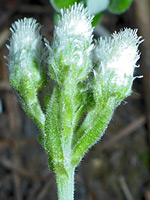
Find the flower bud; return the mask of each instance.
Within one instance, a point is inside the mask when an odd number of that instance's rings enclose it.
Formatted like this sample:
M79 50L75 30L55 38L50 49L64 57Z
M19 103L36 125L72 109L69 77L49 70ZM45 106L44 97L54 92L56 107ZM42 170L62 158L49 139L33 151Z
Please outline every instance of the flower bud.
M122 30L118 33L115 32L112 36L112 38L110 38L102 39L101 37L94 51L94 61L96 64L98 68L95 69L95 74L96 82L97 80L99 83L99 79L103 79L103 80L100 84L105 86L105 90L110 93L116 94L117 92L122 93L122 96L126 96L130 94L131 92L132 83L134 79L133 76L134 68L137 67L136 63L140 57L138 49L139 44L142 42L140 37L137 36L137 30L127 29L123 30ZM100 85L101 89L100 90L103 88Z
M59 84L63 84L65 80L69 77L77 81L83 80L87 75L91 68L91 62L90 55L92 48L91 41L92 43L92 35L93 29L91 23L93 17L91 17L87 9L84 8L82 4L75 4L69 9L61 10L61 15L63 16L59 19L57 27L55 27L54 37L54 41L52 46L52 50L50 50L49 69L51 75L53 79L57 81Z
M9 78L11 83L16 90L25 90L28 88L21 87L23 81L24 83L24 76L27 76L32 85L34 86L35 90L39 90L43 85L45 79L44 78L44 72L41 68L41 64L43 57L45 54L42 47L42 37L39 32L41 27L36 21L35 19L29 18L30 19L25 18L24 19L16 21L12 26L11 28L12 36L10 40L10 46L8 46L9 52L8 60L9 74ZM26 87L30 87L28 86L23 84Z

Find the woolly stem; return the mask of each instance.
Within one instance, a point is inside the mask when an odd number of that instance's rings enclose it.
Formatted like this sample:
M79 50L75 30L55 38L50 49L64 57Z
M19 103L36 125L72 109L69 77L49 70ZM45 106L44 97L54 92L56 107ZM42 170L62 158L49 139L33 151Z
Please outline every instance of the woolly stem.
M68 172L68 176L61 174L63 173L58 173L57 171L56 175L56 179L58 192L58 199L61 200L74 200L74 170L75 172L74 168L72 169Z

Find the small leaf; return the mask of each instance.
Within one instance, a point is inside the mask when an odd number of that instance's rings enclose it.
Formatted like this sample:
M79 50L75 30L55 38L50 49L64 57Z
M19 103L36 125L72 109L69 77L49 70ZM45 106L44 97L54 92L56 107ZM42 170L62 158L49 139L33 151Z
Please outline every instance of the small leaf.
M120 0L110 0L110 4L108 9L111 13L116 14L120 14L124 12L128 9L129 9L129 8L131 5L133 1L134 0L122 0L124 1Z
M59 12L61 8L68 8L68 7L76 2L79 2L76 0L64 0L66 1L58 0L49 0L53 7L57 12Z
M93 0L95 1L91 0L87 0L87 6L90 12L90 14L94 15L99 13L107 9L109 5L109 1L111 0Z
M95 27L100 21L103 15L103 12L100 13L94 16L92 23L92 26Z

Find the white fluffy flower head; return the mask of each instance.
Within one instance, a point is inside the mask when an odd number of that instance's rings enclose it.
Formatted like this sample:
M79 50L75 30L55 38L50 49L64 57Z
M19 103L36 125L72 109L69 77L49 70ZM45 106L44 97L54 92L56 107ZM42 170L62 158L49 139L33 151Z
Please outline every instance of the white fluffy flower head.
M10 40L10 54L15 54L19 51L24 49L34 51L36 57L38 58L39 54L42 49L42 37L39 32L41 27L36 21L35 19L31 18L25 18L15 22L10 29L12 33L12 36ZM36 52L35 50L36 48Z
M43 48L42 41L42 37L40 34L40 29L41 27L34 18L24 18L13 23L10 29L12 33L12 36L10 40L10 46L8 46L9 52L8 58L9 74L10 81L13 81L14 87L18 87L19 82L23 80L24 74L27 74L30 79L36 85L41 84L43 80L43 73L40 66L41 66L42 59L45 57L46 53L45 49Z
M127 29L124 30L122 30L118 33L115 32L112 36L113 37L108 39L102 40L104 39L100 38L98 45L95 51L96 53L96 60L101 63L99 63L102 69L103 74L107 73L107 70L111 70L115 75L113 79L112 80L113 83L117 83L117 85L127 85L128 83L128 78L132 78L133 80L133 76L134 68L137 67L136 64L140 56L139 57L138 47L141 42L141 37L137 37L137 30Z
M52 43L52 48L48 47L49 49L50 54L49 61L49 65L53 68L53 72L52 71L50 67L50 72L54 78L56 76L51 73L56 72L54 73L57 74L57 83L58 81L60 85L61 83L66 80L62 78L62 74L69 74L71 77L72 72L74 72L73 74L77 77L76 80L81 80L85 79L85 78L91 69L92 68L91 59L91 53L93 48L92 39L93 35L92 34L93 30L92 25L91 23L93 18L89 13L88 9L83 7L83 4L79 4L75 3L73 6L68 9L62 9L61 11L61 15L62 15L58 22L57 26L55 27L53 45ZM69 66L69 70L64 69Z
M83 4L79 4L75 3L70 9L62 9L61 12L62 17L58 22L58 27L57 25L55 32L57 36L63 39L63 37L71 37L76 36L74 37L80 36L86 40L92 40L92 35L93 29L91 23L93 18L94 17L90 16L88 9L83 7Z

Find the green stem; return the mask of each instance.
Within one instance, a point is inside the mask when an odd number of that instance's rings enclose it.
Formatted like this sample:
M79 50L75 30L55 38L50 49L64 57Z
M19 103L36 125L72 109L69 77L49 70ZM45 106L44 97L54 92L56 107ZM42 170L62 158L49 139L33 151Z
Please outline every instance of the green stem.
M58 191L58 199L61 200L74 200L74 172L75 172L74 168L72 169L68 172L68 176L65 175L58 172L56 174L56 179Z

